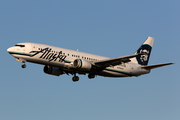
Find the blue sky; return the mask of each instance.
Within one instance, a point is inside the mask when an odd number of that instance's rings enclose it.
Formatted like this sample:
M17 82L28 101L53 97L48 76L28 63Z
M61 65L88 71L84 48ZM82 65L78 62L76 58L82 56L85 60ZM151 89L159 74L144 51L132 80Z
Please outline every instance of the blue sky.
M0 119L3 120L61 120L103 120L156 120L180 120L180 92L179 62L180 58L179 53L179 46L180 42L179 38L180 18L179 14L180 8L179 9L180 2L177 0L167 1L169 0L153 0L149 1L139 0L134 1L132 0L93 0L89 1L79 0L70 0L66 1L52 0L33 0L29 1L19 0L0 0L0 35L1 45L0 49L1 53L0 72ZM85 76L80 75L80 81L75 83L71 80L72 76L63 75L59 77L48 75L43 73L43 66L31 63L27 63L27 69L21 69L21 63L17 62L12 56L7 53L7 48L13 46L17 43L22 42L33 42L47 44L71 49L111 57L115 57L133 54L149 35L155 38L155 40L149 64L155 64L169 62L173 62L177 64L152 70L150 74L138 77L124 78L108 78L100 77L90 80Z

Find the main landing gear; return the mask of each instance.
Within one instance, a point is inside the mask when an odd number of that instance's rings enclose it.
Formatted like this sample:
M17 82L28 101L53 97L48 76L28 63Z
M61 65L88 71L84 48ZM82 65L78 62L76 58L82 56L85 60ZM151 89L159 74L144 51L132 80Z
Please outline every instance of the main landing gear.
M72 79L73 82L75 82L79 81L79 77L75 75L77 74L75 73L74 72L74 77Z
M90 74L89 73L88 78L91 79L95 78L95 74Z
M74 72L74 77L72 79L73 82L75 82L79 81L79 77L75 75L77 74L75 73ZM91 79L95 78L95 74L90 74L89 73L88 78Z
M72 78L73 82L79 81L79 77L77 76L75 76Z

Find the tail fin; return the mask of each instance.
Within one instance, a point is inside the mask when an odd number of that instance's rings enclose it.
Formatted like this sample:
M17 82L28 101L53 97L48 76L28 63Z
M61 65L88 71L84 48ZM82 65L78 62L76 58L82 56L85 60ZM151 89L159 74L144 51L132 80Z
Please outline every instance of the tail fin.
M148 65L148 63L150 56L153 44L154 40L154 38L152 37L148 37L146 40L140 47L136 52L135 54L140 53L145 53L145 55L142 55L135 58L132 58L131 61L137 63L141 65Z

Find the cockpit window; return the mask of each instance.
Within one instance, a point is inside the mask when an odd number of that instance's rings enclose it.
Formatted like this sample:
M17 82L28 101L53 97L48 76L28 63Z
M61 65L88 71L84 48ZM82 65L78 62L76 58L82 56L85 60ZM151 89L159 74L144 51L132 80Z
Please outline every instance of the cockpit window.
M25 47L25 45L17 45L19 44L16 45L14 46Z

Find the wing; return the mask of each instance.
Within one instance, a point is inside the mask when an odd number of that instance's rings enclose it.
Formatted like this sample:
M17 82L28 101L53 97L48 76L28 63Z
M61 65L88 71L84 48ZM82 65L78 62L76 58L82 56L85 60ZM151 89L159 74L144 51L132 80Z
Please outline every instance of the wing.
M145 54L143 53L138 53L140 54L136 54L125 56L113 58L100 61L94 62L94 65L98 67L105 68L105 67L114 66L124 63L130 62L131 61L130 58L137 57Z

